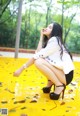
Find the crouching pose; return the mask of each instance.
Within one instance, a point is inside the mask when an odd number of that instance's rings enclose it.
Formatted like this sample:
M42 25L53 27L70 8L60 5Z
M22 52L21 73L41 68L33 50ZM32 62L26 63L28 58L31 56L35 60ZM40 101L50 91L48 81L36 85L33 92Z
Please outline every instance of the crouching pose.
M41 33L39 43L36 51L32 58L22 66L16 71L14 72L14 76L19 76L22 71L26 68L27 68L33 64L35 64L35 65L39 70L40 71L44 74L48 81L47 86L43 88L43 92L45 93L49 93L50 99L57 100L59 99L61 92L62 94L62 99L64 96L64 91L66 87L66 85L67 85L72 81L73 77L74 70L74 66L73 64L71 55L66 48L63 43L62 36L62 27L57 23L55 22L50 24L49 23L48 27L45 28L41 30ZM54 88L55 87L53 92L50 92L51 88L54 84Z

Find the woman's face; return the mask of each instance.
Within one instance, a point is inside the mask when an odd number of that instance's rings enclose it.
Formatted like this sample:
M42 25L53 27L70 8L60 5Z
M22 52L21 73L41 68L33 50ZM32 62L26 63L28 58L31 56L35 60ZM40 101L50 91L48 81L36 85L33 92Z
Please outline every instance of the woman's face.
M53 28L53 24L49 24L48 27L44 28L43 30L43 34L47 36L49 38L52 30Z

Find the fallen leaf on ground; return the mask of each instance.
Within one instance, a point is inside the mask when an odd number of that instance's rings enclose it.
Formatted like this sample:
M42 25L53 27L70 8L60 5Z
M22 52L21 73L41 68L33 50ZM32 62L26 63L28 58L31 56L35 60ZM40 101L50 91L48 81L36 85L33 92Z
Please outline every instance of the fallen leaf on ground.
M59 105L64 105L66 103L64 102L63 102Z

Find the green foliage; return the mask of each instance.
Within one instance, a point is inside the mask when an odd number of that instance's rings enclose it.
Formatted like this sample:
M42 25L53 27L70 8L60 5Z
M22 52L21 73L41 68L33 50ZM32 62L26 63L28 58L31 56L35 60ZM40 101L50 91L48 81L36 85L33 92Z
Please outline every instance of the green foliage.
M11 1L12 0L0 0L0 19L7 8L9 4Z
M80 49L80 24L76 23L75 19L73 18L77 15L73 12L71 15L65 15L65 12L69 9L73 8L74 6L79 8L79 0L58 0L58 4L62 6L63 4L63 11L56 6L55 8L53 3L52 5L52 0L42 0L42 2L44 2L46 6L46 8L45 13L38 10L39 8L44 9L38 2L40 1L38 0L28 0L27 4L30 4L23 15L22 16L21 30L20 41L20 48L32 49L36 49L40 36L40 30L48 25L48 24L53 22L54 21L58 22L58 23L62 24L63 30L63 35L65 44L67 45L69 50L72 52L79 53ZM17 22L17 10L19 2L18 0L11 0L11 2L8 0L2 0L4 1L0 1L0 17L1 15L0 22L0 46L11 47L15 47L16 32ZM8 3L8 4L5 11L3 12L2 8L6 5L7 1ZM62 13L57 13L60 12ZM57 12L56 10L57 8Z
M80 26L76 23L72 25L71 30L69 34L69 36L67 42L68 47L71 52L76 53L80 53Z

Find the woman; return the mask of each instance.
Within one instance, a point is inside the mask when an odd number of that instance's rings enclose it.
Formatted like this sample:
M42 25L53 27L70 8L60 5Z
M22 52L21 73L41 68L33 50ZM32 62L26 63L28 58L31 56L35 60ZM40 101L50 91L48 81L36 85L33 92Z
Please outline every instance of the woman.
M48 27L41 30L41 34L40 39L38 46L38 47L35 54L34 54L33 58L32 58L26 63L17 70L14 74L14 76L19 76L22 71L26 68L27 68L34 63L37 68L47 77L48 81L48 82L47 86L43 88L43 92L45 93L49 93L51 94L49 94L51 99L56 100L58 100L60 96L61 93L63 93L62 95L62 99L64 96L64 92L66 85L67 85L72 81L73 77L74 67L71 57L70 53L68 52L63 43L62 36L62 27L57 23L51 23ZM50 90L52 86L53 84L55 87L54 92L51 93L50 92Z

